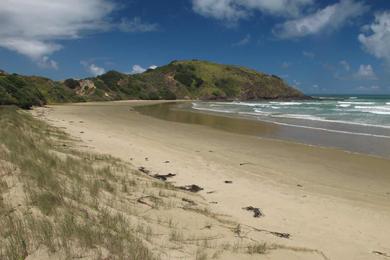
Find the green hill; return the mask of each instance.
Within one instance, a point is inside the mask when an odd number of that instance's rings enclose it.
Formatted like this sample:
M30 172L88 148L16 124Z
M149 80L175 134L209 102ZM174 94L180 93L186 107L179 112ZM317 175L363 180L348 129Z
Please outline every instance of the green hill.
M24 76L0 72L0 105L15 105L25 108L35 105L39 106L50 103L120 100L127 99L149 99L153 100L164 99L172 100L179 99L224 100L249 100L272 99L293 99L306 98L301 92L289 86L280 78L274 75L268 75L247 68L235 66L218 64L204 61L194 60L190 61L174 61L169 64L153 70L151 69L141 74L131 75L110 71L100 76L81 80L69 79L62 81L53 81L46 78L31 76Z

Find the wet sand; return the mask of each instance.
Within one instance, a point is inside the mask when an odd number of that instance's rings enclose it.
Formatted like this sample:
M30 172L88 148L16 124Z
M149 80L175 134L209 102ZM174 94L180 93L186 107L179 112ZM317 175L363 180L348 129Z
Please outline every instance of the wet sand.
M390 255L390 160L358 154L354 154L331 148L324 148L265 138L259 138L250 134L252 127L247 120L237 121L229 126L234 131L225 131L202 124L190 124L167 121L144 115L134 110L132 106L149 104L153 102L129 101L121 102L74 104L53 106L46 110L46 119L52 124L66 128L65 130L99 152L111 154L131 162L137 167L144 166L156 173L165 174L170 173L177 174L172 180L178 185L196 184L204 188L200 193L210 204L213 209L221 213L230 215L239 222L256 227L290 233L293 237L284 243L291 246L302 246L322 251L330 259L387 259L372 252L377 251ZM224 126L229 125L229 119L211 115L205 115L201 120ZM260 218L255 218L242 208L247 206L259 207L266 216ZM262 131L271 134L275 126L263 126ZM288 259L286 255L273 258L271 254L268 259ZM270 243L277 242L274 237L269 236ZM233 181L229 185L224 181Z
M281 119L277 122L269 119L254 116L198 110L192 108L192 102L177 103L173 102L171 103L157 104L150 106L141 106L135 109L143 114L170 121L204 125L234 133L245 134L266 138L278 139L313 145L338 148L347 151L372 155L390 159L390 130L385 128L372 127L361 125L347 124L332 122L320 122L308 120L294 119Z

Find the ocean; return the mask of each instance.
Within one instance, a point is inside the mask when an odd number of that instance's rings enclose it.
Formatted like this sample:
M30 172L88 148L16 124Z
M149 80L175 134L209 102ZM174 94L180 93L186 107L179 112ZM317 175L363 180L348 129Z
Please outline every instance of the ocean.
M313 96L315 100L299 101L275 101L253 102L194 102L192 108L198 110L225 113L254 118L263 121L294 127L316 129L320 131L336 132L340 132L353 135L376 136L386 138L390 138L390 96L352 95L354 96Z

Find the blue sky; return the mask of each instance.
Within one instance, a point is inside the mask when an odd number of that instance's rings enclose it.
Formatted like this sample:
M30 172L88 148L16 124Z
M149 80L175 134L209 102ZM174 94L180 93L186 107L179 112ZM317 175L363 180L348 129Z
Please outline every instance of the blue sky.
M82 78L97 75L109 70L116 70L127 73L138 73L151 66L160 66L179 59L202 59L229 64L242 65L271 74L279 75L289 83L308 93L355 93L390 94L390 0L337 0L333 1L303 0L135 0L128 1L120 0L1 0L0 15L0 69L15 73L40 75L60 80L71 77Z

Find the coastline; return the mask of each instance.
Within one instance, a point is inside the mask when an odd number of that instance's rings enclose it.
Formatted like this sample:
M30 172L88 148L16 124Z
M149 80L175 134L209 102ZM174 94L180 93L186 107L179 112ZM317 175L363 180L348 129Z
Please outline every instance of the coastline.
M294 245L303 245L320 250L331 259L364 259L377 257L371 251L390 252L386 243L390 238L386 230L390 230L390 176L386 171L390 166L389 160L358 154L353 154L335 149L311 146L282 141L257 138L253 136L223 131L205 126L165 121L143 115L130 108L136 105L155 104L159 102L122 101L118 102L76 104L61 105L37 110L48 123L61 127L73 136L80 138L87 146L99 152L111 154L130 162L138 167L144 166L156 173L164 174L171 172L178 175L172 180L179 185L197 184L206 189L200 193L208 202L218 202L209 206L221 213L230 215L244 223L260 228L267 228L291 233L293 237L287 244ZM251 205L260 207L266 216L260 219L255 219L242 208ZM225 180L234 182L226 185Z
M310 146L325 147L337 149L353 153L362 154L383 158L390 159L390 138L387 127L378 128L374 126L351 123L346 123L338 121L314 121L298 119L284 119L281 121L276 121L254 115L197 109L187 103L179 102L173 103L156 104L152 106L140 106L135 109L144 114L165 120L177 122L206 125L210 127L241 134L247 134L259 137L286 141L289 142L305 144ZM203 118L209 116L218 119L205 121ZM232 127L233 122L241 127ZM380 132L369 132L374 128ZM324 122L329 125L323 125Z

